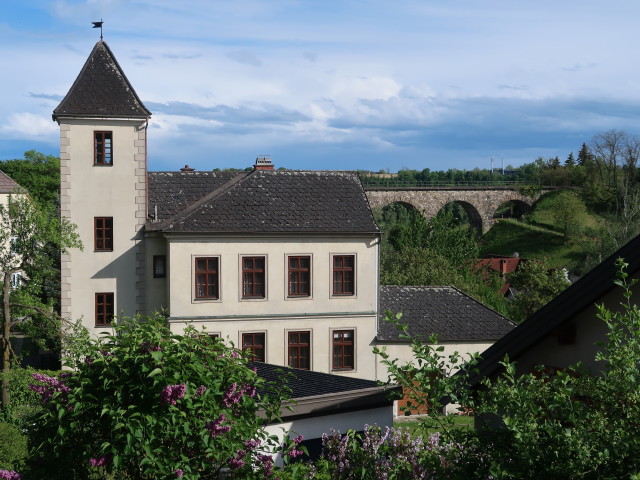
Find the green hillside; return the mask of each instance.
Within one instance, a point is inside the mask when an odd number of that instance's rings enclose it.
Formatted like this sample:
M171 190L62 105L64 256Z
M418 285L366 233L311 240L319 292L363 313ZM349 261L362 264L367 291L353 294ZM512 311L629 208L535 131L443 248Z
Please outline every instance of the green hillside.
M480 240L480 256L492 254L510 256L516 252L523 258L544 260L549 266L557 268L567 268L570 272L580 275L586 273L597 261L610 252L612 245L607 240L603 227L605 219L588 209L577 193L569 191L557 191L545 195L536 203L531 211L519 219L499 219L494 225Z

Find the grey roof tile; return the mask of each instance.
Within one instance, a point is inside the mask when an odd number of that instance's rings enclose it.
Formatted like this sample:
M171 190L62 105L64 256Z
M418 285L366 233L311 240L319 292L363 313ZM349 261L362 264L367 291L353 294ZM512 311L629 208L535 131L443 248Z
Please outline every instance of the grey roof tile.
M0 171L0 193L5 194L24 192L27 191L22 187L10 177L4 173L5 172Z
M250 368L256 367L256 373L262 378L266 380L280 383L283 379L285 384L292 390L291 395L292 399L335 393L340 393L377 387L378 383L374 381L326 373L305 370L293 369L288 367L278 366L271 364L254 362L249 364Z
M292 232L307 233L362 233L379 232L356 172L318 171L275 171L257 170L243 176L226 177L227 182L212 183L210 187L199 184L202 176L209 176L212 172L191 172L187 175L163 172L159 175L149 173L149 184L150 198L159 198L164 194L157 191L164 189L187 192L175 199L164 197L169 203L181 201L192 202L188 207L185 203L166 206L166 212L179 212L170 218L159 214L160 224L148 224L148 228L169 232L262 233ZM207 188L217 190L195 200ZM149 211L154 213L154 204L150 202ZM173 182L182 186L168 185Z
M515 325L508 319L453 287L413 286L380 286L380 307L381 317L378 336L379 341L406 341L399 337L400 333L394 326L381 320L388 309L393 313L402 312L401 322L408 325L408 333L426 341L433 333L442 341L474 341L497 340L513 329Z
M120 67L105 41L97 42L79 74L69 91L53 113L54 120L64 116L114 117L133 118L147 118L152 114L142 103Z

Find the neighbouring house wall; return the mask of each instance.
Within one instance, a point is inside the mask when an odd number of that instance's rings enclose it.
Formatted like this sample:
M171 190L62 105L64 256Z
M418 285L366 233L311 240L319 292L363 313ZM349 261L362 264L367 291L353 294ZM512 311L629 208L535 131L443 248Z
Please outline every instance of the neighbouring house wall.
M481 353L493 344L493 342L474 343L470 342L451 343L443 342L435 346L444 348L443 352L439 352L442 358L446 359L455 352L458 352L465 360L475 353ZM379 348L386 347L386 351L389 355L389 360L395 359L399 360L398 364L403 365L408 363L415 364L415 359L410 344L399 344L382 344L378 345ZM382 362L381 356L376 356L377 367L378 375L377 379L384 382L388 381L388 369ZM407 415L401 408L407 406L407 397L394 402L393 410L395 415L402 416ZM446 406L446 413L457 413L458 405L452 404ZM412 406L412 414L421 413L425 413L426 406L420 405L415 410Z
M491 346L494 342L489 342L488 341L475 343L471 342L462 342L454 343L442 342L436 345L436 347L444 346L444 351L439 354L445 359L455 352L461 354L464 359L468 359L470 355L482 352ZM378 347L386 347L386 351L389 355L391 359L398 359L400 365L408 363L414 364L414 357L410 344L399 344L379 344ZM382 357L376 356L378 375L378 379L382 381L386 381L388 376L388 371L386 366L382 364Z
M607 328L605 323L597 317L598 313L596 306L591 305L572 318L566 323L568 327L556 330L541 341L529 348L523 353L513 358L517 366L517 374L531 373L536 366L554 367L563 369L581 362L585 368L596 374L603 368L603 362L595 361L595 355L602 348L596 343L606 342ZM615 311L622 311L621 303L624 299L622 288L615 287L599 299L594 299L594 303L603 304L609 309ZM640 288L636 287L631 299L631 304L640 304ZM638 278L637 274L633 277Z
M76 225L84 250L73 249L62 257L62 316L72 320L83 319L83 323L94 336L109 328L95 327L95 292L114 292L115 313L131 316L144 309L144 259L140 231L146 220L146 120L90 119L59 119L61 140L61 214ZM113 166L94 165L94 131L111 131L113 136ZM94 251L94 217L113 217L113 251Z

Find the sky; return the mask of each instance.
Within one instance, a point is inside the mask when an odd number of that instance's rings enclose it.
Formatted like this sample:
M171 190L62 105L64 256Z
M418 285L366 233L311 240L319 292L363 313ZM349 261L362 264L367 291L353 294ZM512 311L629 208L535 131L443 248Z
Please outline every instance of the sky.
M149 170L175 170L187 164L199 170L252 166L257 155L270 155L275 166L295 169L434 170L486 168L521 164L557 155L563 160L598 134L615 128L634 135L640 133L640 64L637 60L640 2L629 0L209 0L0 0L0 159L20 158L31 148L49 154L59 155L59 132L50 115L72 85L101 33L90 22L103 19L103 36L142 101L153 112L149 129Z

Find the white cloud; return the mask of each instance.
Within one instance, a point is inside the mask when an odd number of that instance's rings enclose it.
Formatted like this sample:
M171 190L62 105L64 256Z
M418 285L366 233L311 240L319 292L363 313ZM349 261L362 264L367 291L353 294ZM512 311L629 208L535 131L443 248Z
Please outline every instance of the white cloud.
M11 114L5 124L0 126L0 132L5 133L7 138L31 138L43 136L50 136L58 132L58 126L48 118L43 118L43 116L25 112Z

